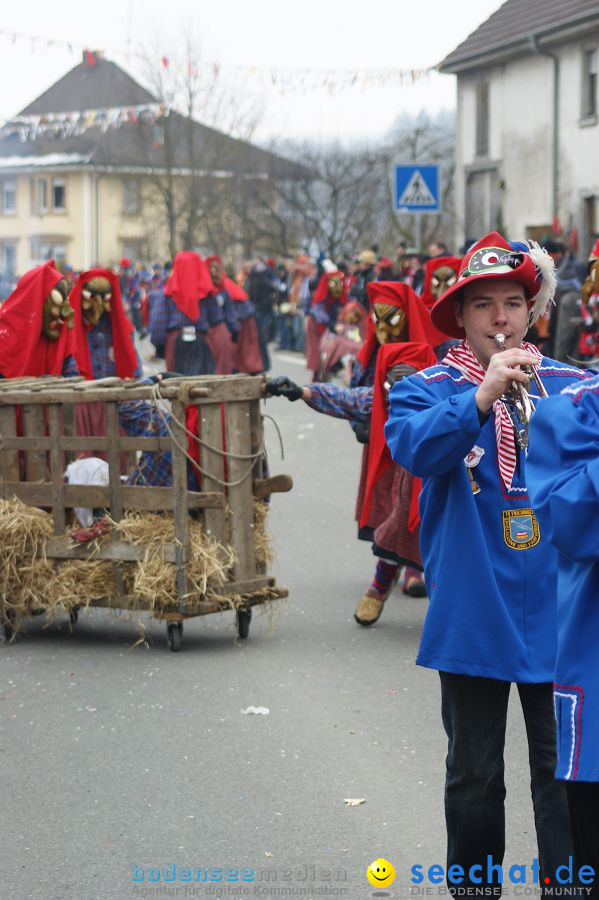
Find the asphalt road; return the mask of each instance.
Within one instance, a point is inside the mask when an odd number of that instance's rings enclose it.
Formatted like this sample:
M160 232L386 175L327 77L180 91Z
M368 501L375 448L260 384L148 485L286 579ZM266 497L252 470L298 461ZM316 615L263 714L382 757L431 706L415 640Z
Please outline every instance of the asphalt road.
M361 449L346 423L316 414L301 402L270 399L264 411L276 419L284 439L285 459L281 460L273 423L265 423L272 471L290 473L296 482L292 493L273 496L270 524L278 555L273 574L291 593L273 615L254 616L248 641L237 641L231 612L186 622L182 652L168 652L163 625L148 624L146 645L132 648L139 634L137 623L102 611L83 612L75 632L35 619L15 645L0 645L0 759L3 763L1 899L116 900L139 896L263 896L327 895L359 898L372 896L365 869L378 856L393 863L397 876L388 890L393 897L410 897L410 867L444 863L443 777L445 742L440 720L438 674L413 665L427 601L407 598L396 589L377 625L365 630L353 621L354 606L373 573L370 548L356 540L353 513ZM529 864L536 854L522 716L513 696L507 754L509 862ZM274 369L304 383L309 377L298 357L279 353ZM182 881L203 868L224 870L221 881ZM241 714L250 705L269 708L269 715ZM346 799L365 801L348 807Z

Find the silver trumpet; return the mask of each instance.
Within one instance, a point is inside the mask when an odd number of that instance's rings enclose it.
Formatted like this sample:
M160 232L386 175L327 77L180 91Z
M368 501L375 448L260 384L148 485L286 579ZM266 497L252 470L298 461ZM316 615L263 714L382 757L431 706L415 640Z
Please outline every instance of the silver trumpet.
M529 443L529 430L530 420L535 407L529 393L521 382L513 381L507 393L500 398L506 408L512 422L516 439L520 448L526 450ZM530 376L537 390L539 397L546 397L547 393L534 366L526 366L521 369ZM506 350L506 338L504 334L499 333L494 336L494 340L500 351Z

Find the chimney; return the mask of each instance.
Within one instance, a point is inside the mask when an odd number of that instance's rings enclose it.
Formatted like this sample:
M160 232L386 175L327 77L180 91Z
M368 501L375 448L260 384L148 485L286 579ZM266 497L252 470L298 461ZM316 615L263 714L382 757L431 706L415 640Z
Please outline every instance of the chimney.
M88 49L84 49L82 55L82 61L85 66L92 67L96 65L100 61L104 60L104 50L96 50L92 51Z

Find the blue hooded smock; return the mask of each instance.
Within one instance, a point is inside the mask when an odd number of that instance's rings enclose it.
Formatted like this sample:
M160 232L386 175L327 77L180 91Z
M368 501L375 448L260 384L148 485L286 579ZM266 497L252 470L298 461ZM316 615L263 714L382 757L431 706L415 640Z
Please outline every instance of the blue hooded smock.
M420 498L421 552L430 601L416 663L443 671L510 681L536 683L553 681L556 646L556 609L557 553L540 530L529 499L525 479L525 454L519 451L511 489L508 493L499 475L494 417L492 412L481 426L475 401L476 387L455 368L442 363L396 383L390 393L390 412L384 432L393 458L410 472L422 478L423 487ZM559 393L568 383L586 377L580 370L543 357L538 371L549 395Z
M572 386L561 395L542 402L533 418L528 470L529 486L544 534L558 548L558 640L554 692L558 737L557 779L599 782L599 430L599 376L582 385Z

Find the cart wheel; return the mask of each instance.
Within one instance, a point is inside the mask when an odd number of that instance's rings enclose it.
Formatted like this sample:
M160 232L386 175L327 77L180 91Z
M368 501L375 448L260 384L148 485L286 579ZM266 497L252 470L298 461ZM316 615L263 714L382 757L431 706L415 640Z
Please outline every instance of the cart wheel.
M249 635L250 625L252 617L252 612L251 608L244 609L240 608L237 612L237 625L238 635L240 639L247 639Z
M178 652L181 648L183 628L182 626L182 622L178 623L169 623L167 627L167 638L169 647L172 652Z
M79 616L79 607L73 607L69 612L69 616L71 628L73 628L77 624Z

